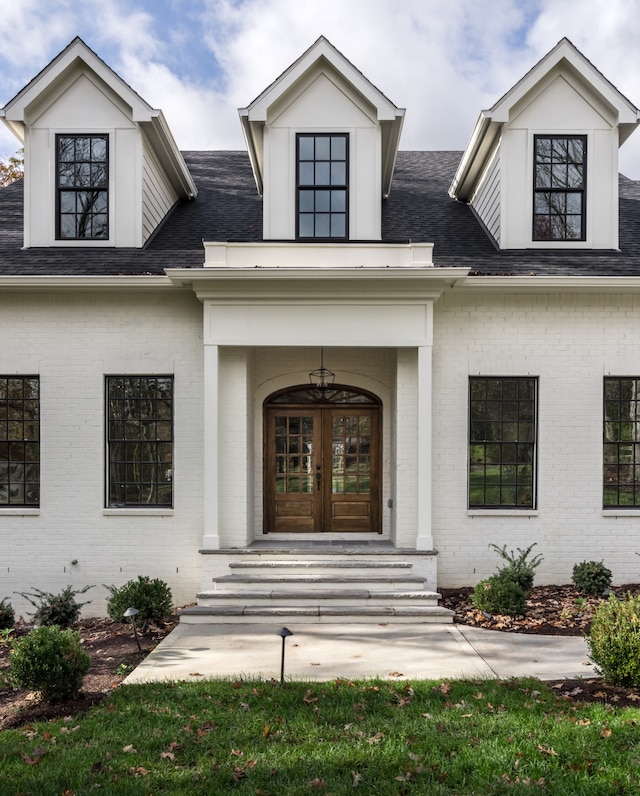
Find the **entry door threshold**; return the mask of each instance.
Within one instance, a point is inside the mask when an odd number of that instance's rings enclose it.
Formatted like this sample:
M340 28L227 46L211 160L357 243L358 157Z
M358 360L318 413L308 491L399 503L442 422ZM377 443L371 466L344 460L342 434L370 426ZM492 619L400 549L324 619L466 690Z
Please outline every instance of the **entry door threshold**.
M342 549L347 548L374 549L378 550L382 548L394 551L395 546L391 541L378 538L374 539L349 538L337 539L303 539L298 536L291 538L291 536L275 538L270 534L268 540L255 540L247 546L251 550L262 549L266 550L273 549L308 549L329 548Z

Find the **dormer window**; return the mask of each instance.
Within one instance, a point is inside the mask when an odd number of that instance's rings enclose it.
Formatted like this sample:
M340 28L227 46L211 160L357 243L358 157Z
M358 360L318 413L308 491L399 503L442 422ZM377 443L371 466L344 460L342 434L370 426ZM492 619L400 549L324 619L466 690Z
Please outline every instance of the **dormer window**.
M346 240L348 236L348 134L297 134L297 224L296 235L298 240Z
M57 160L56 164L57 182L57 220L56 239L61 240L105 240L109 237L108 214L108 135L57 135L56 140Z
M567 241L585 240L586 136L549 136L535 135L534 140L535 155L534 178L534 202L533 241Z

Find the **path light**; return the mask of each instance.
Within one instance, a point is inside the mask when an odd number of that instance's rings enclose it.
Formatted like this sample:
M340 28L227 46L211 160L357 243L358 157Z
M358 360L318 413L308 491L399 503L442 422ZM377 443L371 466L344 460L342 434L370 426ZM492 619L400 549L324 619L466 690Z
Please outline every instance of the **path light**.
M294 635L287 627L282 627L277 633L282 639L281 669L280 682L281 686L284 682L284 669L285 647L285 641L286 637Z
M130 607L124 612L123 617L130 618L139 651L142 651L137 631L136 622L135 618L139 611L132 607Z

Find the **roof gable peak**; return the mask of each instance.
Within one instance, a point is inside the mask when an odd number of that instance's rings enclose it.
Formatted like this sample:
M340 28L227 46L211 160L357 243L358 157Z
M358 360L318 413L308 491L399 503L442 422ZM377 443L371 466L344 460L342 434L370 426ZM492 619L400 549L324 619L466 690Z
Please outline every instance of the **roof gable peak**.
M93 73L131 108L133 122L149 121L158 113L93 51L80 37L76 37L20 91L5 106L2 114L7 122L25 123L28 107L59 85L74 69L87 70Z

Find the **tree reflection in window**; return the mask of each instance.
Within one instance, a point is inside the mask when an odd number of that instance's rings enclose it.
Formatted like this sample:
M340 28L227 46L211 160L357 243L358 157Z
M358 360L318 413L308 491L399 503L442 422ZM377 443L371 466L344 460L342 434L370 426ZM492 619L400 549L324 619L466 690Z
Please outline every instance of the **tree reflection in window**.
M112 376L107 378L107 412L108 468L107 505L112 507L139 506L171 507L173 498L172 490L173 470L173 378L169 376L136 377Z
M0 506L24 506L39 507L40 499L39 382L38 376L0 376Z
M57 135L57 199L58 205L57 238L67 240L90 239L108 239L108 137L104 135L91 136L85 135Z
M533 239L539 241L585 240L586 136L534 136L535 152Z
M640 506L640 378L618 378L606 377L604 381L603 463L603 503L605 508L635 508Z
M469 387L469 508L536 508L536 425L537 379L526 377L471 377Z

